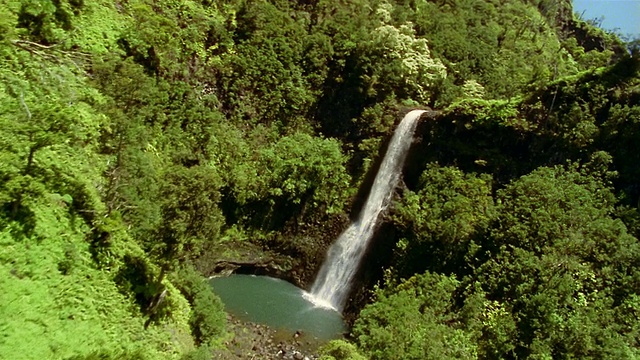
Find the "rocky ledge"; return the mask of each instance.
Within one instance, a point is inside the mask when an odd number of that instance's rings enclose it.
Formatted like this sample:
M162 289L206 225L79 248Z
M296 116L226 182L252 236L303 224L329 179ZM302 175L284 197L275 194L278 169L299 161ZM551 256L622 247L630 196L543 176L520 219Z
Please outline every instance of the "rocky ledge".
M267 326L250 322L244 321L228 315L228 330L233 337L225 343L226 348L221 350L216 350L213 355L213 359L223 359L227 360L244 359L258 359L271 360L275 359L296 360L315 360L320 358L316 350L326 342L309 337L304 334L299 332L292 334L288 332L280 331L271 328Z

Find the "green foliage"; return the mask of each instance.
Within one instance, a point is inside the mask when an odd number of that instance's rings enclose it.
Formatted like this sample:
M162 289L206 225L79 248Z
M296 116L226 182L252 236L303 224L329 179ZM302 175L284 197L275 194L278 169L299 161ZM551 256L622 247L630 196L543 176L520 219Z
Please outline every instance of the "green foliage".
M589 177L574 171L567 172L561 168L541 168L533 174L523 177L516 183L499 193L498 198L501 205L502 214L498 221L499 227L494 230L494 238L498 246L508 244L529 250L538 252L563 238L590 237L589 230L582 228L583 224L591 223L597 219L610 214L615 198L601 183L599 179ZM580 224L580 229L573 230L575 224ZM577 230L579 234L571 234Z
M359 354L355 345L344 340L332 340L327 344L320 349L320 353L323 355L319 358L322 360L367 360L363 355Z
M428 103L430 99L430 93L435 83L446 77L446 69L440 60L433 60L425 38L417 38L411 23L404 23L397 27L391 24L391 14L393 7L390 3L383 2L376 8L376 15L379 19L376 27L367 42L362 45L363 57L370 62L362 64L366 74L367 90L367 95L372 96L398 91L400 96L423 103Z
M518 330L519 344L514 348L517 356L548 356L559 353L582 357L591 356L601 358L629 357L634 352L625 339L625 332L608 325L612 323L615 310L606 312L606 308L615 309L627 295L623 288L627 288L631 283L620 284L621 277L629 280L628 266L640 255L638 240L628 235L622 222L610 218L614 199L597 174L556 167L540 169L509 186L498 194L502 212L491 237L497 254L477 270L480 282L492 298L501 298L512 309Z
M110 1L102 0L92 1L76 0L75 3L82 3L82 11L74 17L74 24L73 31L69 32L66 40L64 46L68 48L76 47L87 53L101 56L110 53L122 53L117 43L123 31L132 20L129 16L125 16L122 12L118 11L118 5Z
M182 360L210 360L212 356L211 349L207 346L199 346L199 347L185 354L181 359Z
M306 29L308 25L304 16L290 16L290 5L285 2L274 4L264 1L247 1L238 10L237 28L234 33L238 43L234 52L223 58L223 68L221 72L221 92L236 121L254 126L260 123L264 124L296 127L297 117L306 115L314 100L302 66L306 40Z
M207 63L215 63L219 61L219 54L231 46L230 35L224 31L225 16L217 6L204 6L201 2L195 1L178 2L170 1L152 1L140 0L127 3L123 9L130 19L122 29L117 41L122 50L139 64L143 65L148 72L158 74L170 79L190 80L190 77L200 75L203 65ZM191 66L179 66L189 62Z
M342 209L343 203L347 197L344 192L348 187L350 180L344 166L346 160L340 149L340 144L336 140L315 138L306 134L299 133L281 138L277 143L261 152L259 161L267 175L263 178L266 184L262 185L262 191L267 191L270 197L277 198L281 197L295 204L300 204L309 200L311 208L323 207L327 213L333 213Z
M490 188L479 179L448 168L431 167L423 175L423 187L418 194L409 193L397 212L411 221L414 238L446 243L435 249L433 258L416 257L408 263L415 267L422 261L438 263L428 267L440 270L451 259L457 259L455 265L445 270L461 276L463 281L429 272L423 275L415 275L397 286L393 277L389 278L384 288L376 290L374 302L363 309L354 326L353 333L361 350L373 359L448 357L511 358L531 357L536 358L574 357L585 358L634 358L637 354L637 329L620 320L620 316L637 316L627 305L636 301L640 275L634 265L640 258L640 241L628 234L623 222L612 217L615 199L609 187L611 175L607 168L612 158L605 153L597 153L584 165L571 164L563 167L542 167L508 185L496 193L495 205L491 202ZM484 214L478 243L463 248L462 257L459 244L450 240L448 229L473 235L474 227L468 227L469 217ZM474 181L481 191L473 198L488 204L490 211L473 210L473 203L458 208L471 211L440 216L438 212L464 203ZM398 246L415 245L402 238Z
M343 211L349 193L350 177L345 168L346 158L340 148L340 143L334 139L326 139L299 132L294 134L282 137L272 144L266 145L255 152L255 156L244 167L245 171L237 173L233 179L234 183L233 194L239 206L245 206L238 209L238 217L243 218L250 224L263 228L281 227L283 220L294 218L301 222L310 218L322 218Z
M106 120L91 104L101 100L100 95L86 86L82 73L72 67L72 58L60 59L61 63L56 63L45 54L33 53L18 47L3 47L3 52L8 60L0 70L1 87L0 96L1 117L0 143L5 150L1 155L4 165L0 171L3 180L1 202L10 218L23 218L31 216L33 210L29 204L42 195L47 196L58 194L63 202L74 203L75 210L82 210L83 205L91 206L99 202L95 189L85 178L94 179L101 170L100 166L87 166L86 159L99 160L93 151L98 137L98 130Z
M327 1L161 1L0 0L0 268L0 358L207 358L225 334L222 305L203 280L184 264L211 248L227 250L228 243L248 242L290 256L289 260L313 263L325 238L296 231L332 224L345 212L404 106L450 106L422 135L437 151L427 153L444 165L413 170L423 176L412 191L406 191L392 215L398 241L389 283L376 292L376 302L365 308L353 331L360 350L341 340L325 347L325 357L361 359L359 352L375 358L571 357L632 358L640 342L637 261L638 199L638 77L638 55L620 56L617 40L572 17L569 6L548 1ZM570 161L576 166L534 168ZM625 206L615 208L618 194Z
M208 346L212 346L217 345L217 340L225 334L226 316L223 305L220 299L215 294L204 278L198 275L192 267L188 266L179 269L176 273L174 281L180 290L189 301L192 307L189 322L192 332L200 346L199 349L191 353L187 358L192 359L204 357L207 352L210 352Z
M1 263L4 280L0 287L7 298L1 310L5 337L0 345L1 358L164 358L181 353L193 346L187 322L180 314L189 306L170 284L159 285L156 265L142 258L144 254L126 233L126 227L114 212L104 190L110 187L117 194L113 180L103 176L110 160L100 151L105 147L104 137L113 123L110 114L121 114L113 109L103 112L112 99L88 82L86 63L91 59L87 54L65 48L76 17L81 13L82 2L25 2L20 6L10 3L16 31L6 33L10 41L0 44L0 51L6 61L0 67L0 132L1 152L0 220L4 250ZM156 297L158 287L168 290L156 309L151 309L148 301ZM162 326L145 324L146 315L162 321ZM24 326L25 321L34 326Z
M416 275L396 287L376 291L376 301L363 309L353 328L353 334L364 353L371 359L472 359L477 358L477 349L469 334L461 328L460 320L453 311L454 303L453 293L458 285L458 281L454 278L428 272L422 275Z
M474 126L471 124L485 125L492 124L496 124L507 127L523 128L526 130L528 124L520 119L517 109L517 103L510 100L494 100L466 99L453 104L447 108L447 112L452 116L458 118L466 116L471 116L471 122L468 126Z
M120 358L126 354L131 354L130 358L159 359L172 352L179 353L189 346L188 329L178 322L167 320L165 329L155 326L145 331L143 326L144 320L129 296L122 294L116 286L110 274L95 268L88 245L83 239L88 230L87 226L74 226L70 220L62 216L52 218L46 209L56 205L45 203L38 216L39 236L17 241L6 229L0 234L3 250L0 260L2 299L0 324L5 335L0 344L0 357L5 358L105 358L106 354L111 354L109 358ZM70 272L60 268L59 263L74 261ZM170 332L174 332L178 338L183 337L182 341L170 341ZM75 248L73 259L65 249ZM47 234L43 233L46 226Z
M209 241L215 241L218 236L223 223L222 211L217 206L220 199L218 190L221 184L214 168L195 166L189 168L179 167L167 169L167 173L164 177L160 192L161 223L154 237L148 244L151 254L157 254L158 259L164 262L184 259L187 254L198 255L203 247L203 243Z
M561 25L553 23L561 19L547 19L535 5L528 2L509 1L498 4L488 1L443 1L439 2L417 1L414 9L404 8L397 8L396 15L414 22L418 34L427 38L434 56L441 58L446 66L450 75L440 88L439 104L446 104L462 95L460 89L453 86L472 79L484 87L489 98L506 97L518 94L524 91L529 84L544 82L559 75L571 74L578 70L574 60L563 48L556 34L555 28ZM555 17L559 13L550 9L546 9Z
M143 353L139 352L125 352L110 350L103 350L99 351L95 351L87 355L81 356L80 355L67 358L66 360L115 360L119 359L128 360L145 360L147 357Z
M495 214L494 204L491 194L492 190L491 177L484 175L466 174L457 169L449 167L441 167L433 163L422 173L416 192L407 191L397 208L394 222L403 229L401 239L397 242L394 266L401 276L408 277L416 273L420 273L427 269L459 272L473 260L477 245L481 241Z
M48 0L40 1L24 0L19 2L20 8L18 15L18 22L17 27L23 31L33 41L47 45L60 42L66 37L66 31L73 29L73 17L82 9L82 2L74 1L54 1Z

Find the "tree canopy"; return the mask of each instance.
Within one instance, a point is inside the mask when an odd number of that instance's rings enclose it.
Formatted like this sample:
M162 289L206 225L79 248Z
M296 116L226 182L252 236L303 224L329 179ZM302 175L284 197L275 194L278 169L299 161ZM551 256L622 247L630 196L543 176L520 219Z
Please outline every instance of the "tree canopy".
M352 336L328 344L320 350L327 359L534 358L637 358L640 339L640 230L638 166L640 61L634 47L574 16L569 1L531 0L362 0L347 1L225 0L95 0L0 0L0 319L0 358L123 359L208 358L230 338L222 304L201 277L212 273L221 259L262 259L300 285L310 283L326 248L357 206L395 124L408 109L434 107L433 116L419 124L401 188L385 218L386 255L377 260L371 293L352 300Z

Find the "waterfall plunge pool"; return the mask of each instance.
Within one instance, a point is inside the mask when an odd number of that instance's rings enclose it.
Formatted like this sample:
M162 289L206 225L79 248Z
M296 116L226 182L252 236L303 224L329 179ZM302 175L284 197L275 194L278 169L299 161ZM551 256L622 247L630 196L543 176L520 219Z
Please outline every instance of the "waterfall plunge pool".
M209 281L215 292L222 300L227 311L239 319L267 325L277 330L293 333L299 331L308 336L314 337L320 340L329 340L339 338L348 330L340 313L332 309L314 304L306 292L292 284L283 280L265 276L243 275L232 275L227 277L211 278Z

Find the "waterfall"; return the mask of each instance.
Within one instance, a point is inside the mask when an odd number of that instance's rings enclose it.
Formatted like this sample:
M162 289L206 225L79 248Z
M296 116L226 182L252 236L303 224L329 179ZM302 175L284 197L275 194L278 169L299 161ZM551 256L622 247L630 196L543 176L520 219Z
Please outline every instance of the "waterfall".
M418 119L424 110L413 110L406 115L396 129L390 143L367 199L356 221L352 222L329 249L325 260L312 286L309 297L316 304L342 311L350 291L352 283L366 249L374 233L379 215L385 209L398 182L406 154L411 144Z

